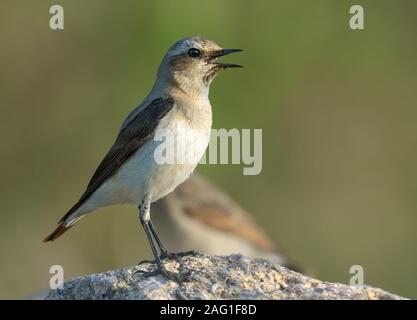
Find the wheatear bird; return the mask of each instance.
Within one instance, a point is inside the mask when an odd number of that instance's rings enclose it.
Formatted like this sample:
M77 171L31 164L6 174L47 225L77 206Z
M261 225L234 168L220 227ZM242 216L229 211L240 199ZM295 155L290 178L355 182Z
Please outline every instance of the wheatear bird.
M195 173L190 178L180 185L171 193L153 205L153 223L160 232L162 241L169 244L169 250L184 252L192 249L206 254L219 255L225 255L239 253L252 258L265 258L294 270L300 269L284 255L282 250L273 243L262 228L254 221L251 215L228 196L203 177Z
M43 241L52 241L56 239L88 213L106 206L125 203L139 205L139 216L158 266L161 267L161 261L154 240L158 246L162 257L169 255L158 236L150 218L150 204L165 196L189 177L204 153L209 141L212 122L212 111L208 96L210 83L221 69L240 67L239 65L218 62L216 58L242 50L236 49L224 49L209 39L202 37L189 37L176 42L168 51L159 67L155 84L143 102L127 116L113 145L96 170L81 198L60 221L58 227ZM194 162L189 161L178 163L161 163L155 160L155 153L162 142L154 138L159 130L172 133L175 138L186 133L186 139L166 140L168 148L178 149L193 140L201 142L193 145Z

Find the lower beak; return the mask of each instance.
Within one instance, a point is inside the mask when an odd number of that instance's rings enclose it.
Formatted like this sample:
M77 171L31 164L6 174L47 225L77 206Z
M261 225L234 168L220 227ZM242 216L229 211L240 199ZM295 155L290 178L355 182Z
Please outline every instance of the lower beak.
M244 51L240 49L223 49L221 50L215 51L211 54L210 55L209 62L218 66L224 69L229 68L239 68L244 67L238 64L224 63L216 61L217 58L234 53Z

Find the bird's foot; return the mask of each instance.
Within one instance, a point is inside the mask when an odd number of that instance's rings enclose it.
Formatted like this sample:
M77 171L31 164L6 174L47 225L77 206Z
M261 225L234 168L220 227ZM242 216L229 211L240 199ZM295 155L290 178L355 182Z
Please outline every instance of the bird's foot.
M133 272L135 273L132 274L140 274L144 276L145 278L148 277L154 276L158 274L158 269L156 269L152 271L137 270ZM156 260L144 259L146 260L142 260L137 263L137 266L139 266L146 263L150 264L154 264L157 263Z
M138 265L145 264L143 263L148 263L152 264L155 263L155 260L151 260L147 259L145 260L140 261L136 264Z
M169 280L179 283L183 282L182 281L176 273L168 271L162 264L156 266L158 267L151 271L147 271L139 270L135 271L134 274L140 274L144 278L152 277L156 276L161 275Z
M146 278L156 276L161 275L168 279L178 283L184 282L184 278L182 280L178 273L168 271L162 263L162 260L167 259L176 259L187 256L197 256L201 254L193 250L188 251L184 252L172 253L166 250L162 250L158 259L154 260L142 260L137 264L140 265L145 263L149 263L156 264L157 268L151 271L138 270L133 273L136 274L140 273L142 277Z
M184 252L180 252L174 253L166 251L168 250L163 250L162 252L161 250L160 258L163 259L175 259L187 256L197 256L201 254L193 250L188 251Z

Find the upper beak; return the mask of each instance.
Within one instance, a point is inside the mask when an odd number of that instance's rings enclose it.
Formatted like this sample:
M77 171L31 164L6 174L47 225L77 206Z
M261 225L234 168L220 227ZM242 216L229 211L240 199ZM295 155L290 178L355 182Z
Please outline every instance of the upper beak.
M211 53L209 57L209 62L217 65L222 68L234 68L239 67L237 68L243 67L243 66L235 64L218 62L214 59L218 59L216 58L221 57L232 53L244 51L240 49L220 49L222 50L218 50Z

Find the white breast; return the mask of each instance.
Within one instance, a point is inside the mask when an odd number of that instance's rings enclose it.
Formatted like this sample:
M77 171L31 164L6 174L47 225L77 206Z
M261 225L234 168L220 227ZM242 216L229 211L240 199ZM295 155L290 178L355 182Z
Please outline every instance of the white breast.
M202 158L210 140L210 132L211 126L195 126L195 124L182 116L178 116L165 123L160 127L172 134L172 140L170 144L164 144L168 147L170 156L166 164L157 165L154 169L149 182L149 192L152 197L152 201L156 201L171 192L177 186L183 182L191 175L198 163Z

